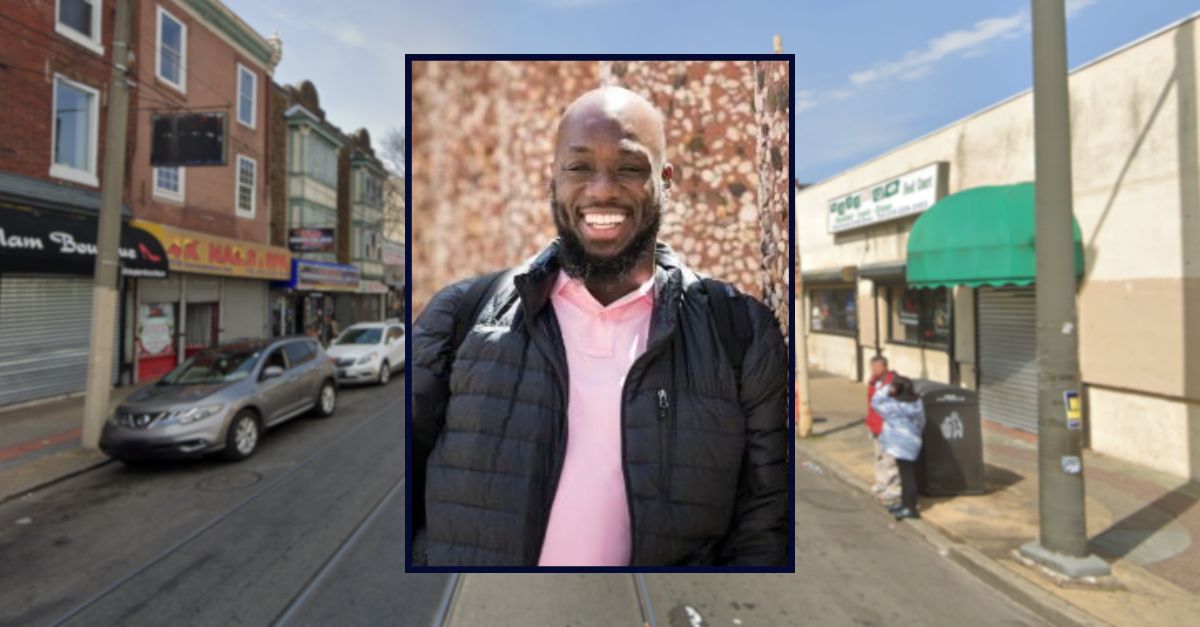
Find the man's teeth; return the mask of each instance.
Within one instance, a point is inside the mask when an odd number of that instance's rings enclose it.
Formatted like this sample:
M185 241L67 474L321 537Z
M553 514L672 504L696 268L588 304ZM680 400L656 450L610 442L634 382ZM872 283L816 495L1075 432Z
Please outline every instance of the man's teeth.
M626 218L623 214L589 214L584 216L584 221L589 226L601 230L612 229L624 222Z

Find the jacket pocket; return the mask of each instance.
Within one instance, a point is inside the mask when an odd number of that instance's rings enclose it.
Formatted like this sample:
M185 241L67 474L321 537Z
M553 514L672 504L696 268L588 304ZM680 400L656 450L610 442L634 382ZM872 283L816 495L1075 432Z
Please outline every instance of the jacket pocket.
M660 388L657 392L660 444L660 475L659 479L661 492L666 498L670 499L671 469L675 426L673 418L674 414L671 405L670 394L664 389Z

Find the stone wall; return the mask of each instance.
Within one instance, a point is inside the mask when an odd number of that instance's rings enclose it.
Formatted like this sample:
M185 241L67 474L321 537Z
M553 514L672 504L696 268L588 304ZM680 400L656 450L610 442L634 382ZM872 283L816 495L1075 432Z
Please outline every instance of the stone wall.
M564 108L583 92L600 85L618 84L643 94L666 114L668 159L676 168L676 178L660 235L693 269L731 282L772 306L785 329L788 318L788 202L789 198L788 69L786 62L647 61L529 62L438 62L414 62L412 80L412 292L415 317L434 292L452 281L509 266L536 252L556 235L547 198L555 127Z

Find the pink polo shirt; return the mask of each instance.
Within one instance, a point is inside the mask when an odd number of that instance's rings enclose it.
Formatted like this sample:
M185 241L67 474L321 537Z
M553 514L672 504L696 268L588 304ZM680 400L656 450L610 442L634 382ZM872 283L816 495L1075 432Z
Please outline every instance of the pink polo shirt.
M539 561L540 566L628 566L631 552L631 532L622 461L621 397L625 376L634 362L646 349L653 306L654 278L606 307L601 305L580 281L571 279L560 272L550 297L562 333L569 370L568 427L565 456Z

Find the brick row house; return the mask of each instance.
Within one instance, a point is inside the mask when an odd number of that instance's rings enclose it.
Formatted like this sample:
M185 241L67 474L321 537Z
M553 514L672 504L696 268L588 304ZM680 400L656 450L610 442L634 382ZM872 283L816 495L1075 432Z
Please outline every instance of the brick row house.
M120 296L114 357L114 384L153 380L199 350L232 339L311 331L308 326L279 324L273 294L293 295L297 282L295 261L311 255L288 250L290 230L308 225L306 213L291 221L294 159L289 120L273 73L283 54L280 40L262 36L217 0L134 0L129 74L130 98L122 213ZM0 284L0 406L83 392L86 373L97 214L99 210L116 0L29 0L7 4L0 14ZM356 199L373 197L357 188L353 173L378 167L366 136L346 136L332 127L334 141L332 209L333 246L327 256L312 261L345 266L355 277L331 303L343 323L383 314L369 305L381 273L378 249L359 248L358 216L373 219ZM223 115L224 157L220 164L189 167L152 167L151 158L155 117L199 112Z

